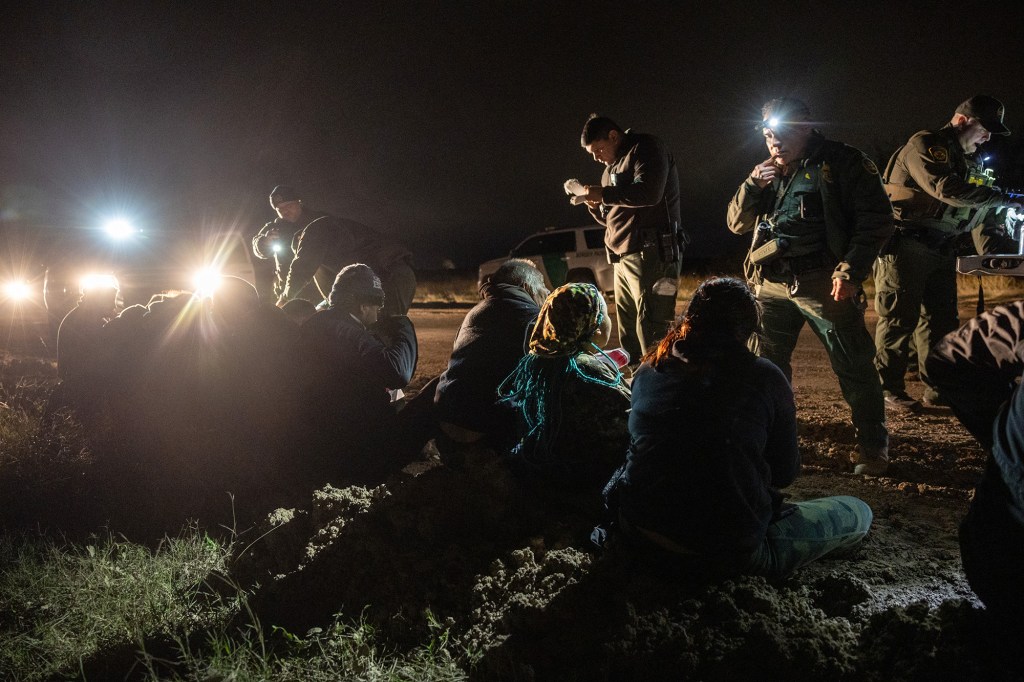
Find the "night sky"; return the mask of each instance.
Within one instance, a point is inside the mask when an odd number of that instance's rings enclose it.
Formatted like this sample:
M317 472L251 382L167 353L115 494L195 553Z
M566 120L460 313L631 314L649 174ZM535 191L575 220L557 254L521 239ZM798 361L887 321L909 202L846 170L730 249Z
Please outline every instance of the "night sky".
M463 267L504 253L522 237L545 226L587 223L585 210L569 206L560 186L568 176L596 182L602 169L579 149L579 131L591 110L666 140L680 168L685 222L696 239L690 255L715 256L739 244L724 228L725 205L737 185L765 153L754 123L763 100L784 94L807 100L825 135L857 146L881 160L917 129L942 125L966 97L982 91L1003 99L1014 135L1024 134L1024 62L1019 45L1022 11L969 5L936 13L930 3L820 2L599 3L539 2L415 3L340 2L336 3L25 3L0 21L0 217L86 224L119 209L152 228L231 224L251 233L273 216L265 199L275 183L299 186L308 205L367 223L402 239L417 255L420 267L435 267L445 256Z

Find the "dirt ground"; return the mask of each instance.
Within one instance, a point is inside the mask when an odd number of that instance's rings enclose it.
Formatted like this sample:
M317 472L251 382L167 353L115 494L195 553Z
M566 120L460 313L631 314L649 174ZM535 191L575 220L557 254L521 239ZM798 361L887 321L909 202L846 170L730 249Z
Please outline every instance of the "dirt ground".
M601 555L587 541L595 519L561 500L540 498L524 489L487 450L468 454L466 461L441 463L431 456L377 489L327 487L291 508L278 510L261 526L242 536L233 576L254 589L253 610L266 624L282 625L294 633L328 625L335 612L347 618L365 618L394 651L410 649L447 629L450 644L467 653L464 661L474 679L545 680L699 679L892 680L1024 680L1015 663L1005 661L1005 643L994 635L961 570L956 532L985 458L981 450L947 410L935 408L913 415L889 411L892 465L884 478L863 478L852 474L853 428L822 346L806 329L792 361L804 474L789 490L795 500L842 493L860 497L873 508L874 522L866 541L849 556L816 562L781 583L750 577L708 586L652 569L622 547ZM444 369L464 309L413 309L420 346L420 359L410 394ZM912 381L908 392L920 398L924 385Z
M749 577L716 585L699 585L640 566L626 550L599 555L585 541L593 520L531 502L487 452L460 466L435 466L371 492L358 488L322 491L307 509L284 512L265 528L271 532L237 566L263 584L255 607L265 618L299 629L323 624L334 606L355 604L399 648L428 636L432 622L450 627L455 642L484 653L473 670L478 679L885 679L1024 679L1013 664L999 659L983 611L962 574L956 533L985 455L947 409L934 408L915 415L889 412L892 464L885 478L863 478L852 474L853 428L821 344L805 329L793 361L804 474L789 490L795 500L842 493L863 498L875 512L873 527L865 542L849 556L814 563L780 584ZM414 389L442 370L463 310L417 310L413 315L421 345ZM924 385L913 381L908 392L920 398Z

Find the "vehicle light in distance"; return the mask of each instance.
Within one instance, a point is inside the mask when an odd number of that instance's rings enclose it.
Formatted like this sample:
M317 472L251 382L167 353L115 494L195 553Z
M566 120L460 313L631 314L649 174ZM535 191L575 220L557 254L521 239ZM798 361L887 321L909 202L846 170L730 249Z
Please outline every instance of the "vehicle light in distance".
M90 290L105 289L119 289L119 284L117 279L113 274L105 273L91 273L82 277L79 282L80 292L83 293Z
M201 298L207 298L212 296L221 283L222 277L220 270L214 267L208 267L198 270L193 277L194 293Z
M121 218L114 218L109 220L104 224L103 228L106 234L112 239L120 241L131 237L136 231L133 225L127 219Z
M31 294L31 288L26 280L11 280L3 283L2 289L3 295L6 299L14 301L22 301L28 299Z

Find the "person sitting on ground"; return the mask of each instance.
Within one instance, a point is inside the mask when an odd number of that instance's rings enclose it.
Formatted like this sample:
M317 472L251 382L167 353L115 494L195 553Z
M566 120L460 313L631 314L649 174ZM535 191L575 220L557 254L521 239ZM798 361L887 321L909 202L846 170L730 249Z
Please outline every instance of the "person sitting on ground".
M298 325L302 324L317 312L316 307L313 303L305 299L291 299L284 304L280 308L292 322Z
M716 578L748 573L777 579L833 551L855 545L867 534L872 518L871 509L859 499L845 495L786 504L780 490L794 481L800 470L794 397L788 381L777 365L748 351L747 343L760 329L760 306L745 283L734 278L712 278L699 285L687 309L655 349L647 354L633 379L629 430L632 438L626 461L604 489L608 508L624 536L659 567Z
M524 355L526 338L548 293L542 274L530 260L510 259L501 265L480 287L481 300L466 316L459 330L447 368L439 376L433 396L435 415L443 436L461 444L483 442L498 449L508 449L514 444L516 431L516 411L507 403L497 403L496 388L511 373Z
M532 480L554 483L560 489L593 492L595 500L602 484L620 461L628 440L626 425L629 394L621 373L611 368L616 363L591 354L607 343L611 330L606 304L600 291L593 284L569 283L554 290L544 302L528 342L529 352L498 388L500 398L516 407L521 414L520 440L511 453L512 468Z
M378 320L385 296L380 280L368 265L354 264L342 269L335 278L328 300L330 306L314 315L300 327L304 356L309 365L311 411L316 421L310 428L321 433L319 446L354 454L346 462L332 462L343 467L343 474L355 483L378 479L389 467L390 452L382 452L393 434L396 415L389 391L404 388L412 378L416 366L418 346L413 324L407 315L395 315ZM368 447L375 450L365 462L357 463L358 453L365 453Z
M1024 561L1024 393L1019 388L1024 366L1024 302L1018 301L982 314L943 338L932 350L926 361L927 375L964 426L987 452L987 462L967 514L960 527L960 543L963 568L970 585L999 625L1002 633L1016 633L1019 622L1024 609L1024 582L1020 579Z
M103 329L104 325L115 316L119 289L116 280L112 276L108 278L96 278L83 282L77 306L66 315L59 326L57 338L57 372L61 382L63 396L56 401L74 405L83 417L82 411L93 411L97 398L104 393L110 360L106 352Z

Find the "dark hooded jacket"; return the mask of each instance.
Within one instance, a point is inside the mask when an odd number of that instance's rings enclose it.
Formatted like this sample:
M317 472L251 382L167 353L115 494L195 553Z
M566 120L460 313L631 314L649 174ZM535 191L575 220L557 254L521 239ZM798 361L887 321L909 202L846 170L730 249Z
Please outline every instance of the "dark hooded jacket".
M685 340L677 342L671 354L656 367L644 363L633 378L630 423L631 446L616 489L622 516L633 525L662 534L683 547L705 555L725 557L748 554L763 542L769 523L780 508L782 497L778 490L794 481L800 469L793 393L783 373L772 363L740 347L726 353L721 350L688 351Z
M482 301L469 312L461 325L447 369L440 376L434 399L439 419L476 432L512 436L516 426L516 412L509 404L497 404L497 387L514 369L525 353L524 341L539 312L539 306L525 290L514 285L485 283L481 288Z

